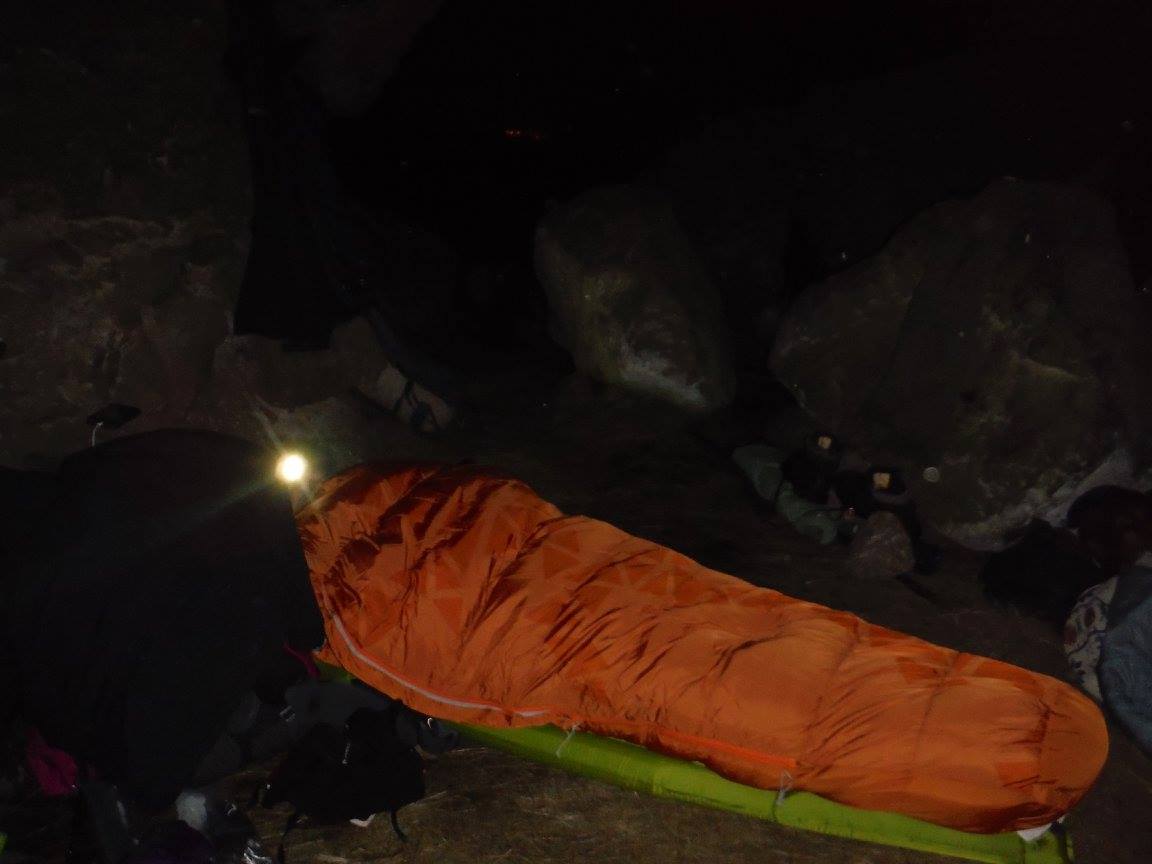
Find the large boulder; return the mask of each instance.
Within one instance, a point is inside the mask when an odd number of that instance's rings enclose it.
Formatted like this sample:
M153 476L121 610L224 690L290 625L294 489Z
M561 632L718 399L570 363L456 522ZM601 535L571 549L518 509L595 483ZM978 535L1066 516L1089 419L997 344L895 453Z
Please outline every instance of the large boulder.
M110 402L124 402L175 421L186 414L210 376L216 344L226 336L246 254L250 175L241 108L222 72L227 10L225 2L119 3L113 15L100 4L78 5L51 1L26 7L6 24L4 117L0 127L0 317L6 351L0 362L0 462L18 465L44 465L88 441L84 417Z
M936 205L906 225L878 255L807 290L789 312L772 350L771 367L806 409L827 428L856 443L874 459L906 466L923 516L943 533L974 548L997 548L1035 517L1057 519L1080 489L1097 482L1130 482L1147 463L1152 417L1146 386L1152 362L1149 298L1135 291L1110 207L1094 193L1076 186L995 181L975 198Z
M654 194L625 186L592 190L547 214L538 227L535 240L535 266L549 301L554 338L571 352L577 368L590 376L665 400L691 411L705 412L727 405L734 397L735 381L729 340L714 287L667 203Z
M859 526L852 540L846 562L848 571L854 578L870 580L883 580L909 573L914 569L915 561L911 539L897 515L885 510L873 514Z
M198 427L307 447L329 471L360 460L405 452L401 442L418 454L428 451L409 427L445 427L452 419L450 406L418 384L406 391L408 380L384 355L367 322L357 318L336 329L331 349L290 354L269 338L233 335L233 316L249 245L251 206L250 158L241 99L223 72L228 16L224 0L179 0L159 6L138 0L122 0L112 16L99 4L83 7L47 0L8 22L1 63L7 84L0 134L0 392L0 464L44 468L93 439L85 418L112 402L132 405L142 414L120 430L100 428L97 439L165 427ZM327 16L345 22L328 34L336 38L352 17L370 12L377 24L392 13L380 2L363 10ZM348 220L337 228L362 231L358 246L373 246L376 228Z

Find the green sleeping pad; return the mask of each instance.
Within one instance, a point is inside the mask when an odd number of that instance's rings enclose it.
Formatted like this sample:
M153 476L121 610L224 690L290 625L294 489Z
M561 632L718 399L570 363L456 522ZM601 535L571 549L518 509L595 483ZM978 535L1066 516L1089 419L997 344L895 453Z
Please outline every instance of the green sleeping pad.
M451 724L464 735L478 743L591 778L654 795L740 813L805 830L993 864L1063 864L1072 860L1071 845L1066 829L1058 836L1050 830L1037 841L1027 842L1015 833L986 835L945 828L896 814L868 811L833 802L807 792L792 792L782 795L727 780L702 765L666 756L624 741L580 732L572 734L551 726L510 729Z

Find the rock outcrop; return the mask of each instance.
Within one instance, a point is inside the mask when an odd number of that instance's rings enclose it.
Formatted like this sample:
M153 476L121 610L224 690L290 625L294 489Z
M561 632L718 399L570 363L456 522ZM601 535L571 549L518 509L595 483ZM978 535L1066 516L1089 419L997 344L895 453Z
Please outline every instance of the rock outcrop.
M660 198L636 189L616 187L592 190L546 215L536 231L535 266L549 300L554 338L570 352L578 369L589 376L658 398L694 412L705 412L727 405L734 397L735 383L730 344L715 289L670 209Z
M11 88L0 129L0 334L8 348L0 364L0 460L16 465L46 464L88 441L84 417L111 402L128 403L155 417L177 419L190 411L210 376L215 346L226 336L245 258L250 203L248 157L239 102L223 74L227 8L224 2L155 4L125 2L111 15L100 5L49 4L9 21L3 65Z
M911 572L915 564L915 560L911 541L898 516L890 512L882 511L873 514L861 524L853 538L846 563L849 572L854 578L872 580L883 580Z
M996 182L972 199L948 202L929 209L899 231L880 254L809 289L792 308L772 349L772 369L817 420L876 459L906 466L922 516L944 534L975 548L996 548L1035 517L1056 518L1086 483L1123 481L1145 464L1152 419L1146 388L1152 355L1146 337L1150 324L1149 299L1135 291L1110 207L1093 192L1073 186L1005 181Z
M47 468L93 439L85 418L113 402L139 409L140 415L119 431L101 428L99 438L170 426L195 426L310 447L328 469L397 452L397 441L413 436L387 413L424 430L450 423L450 406L417 384L402 401L408 379L385 357L367 322L357 319L336 330L332 349L290 354L269 338L233 335L233 316L249 246L252 195L242 100L223 65L230 21L224 1L155 4L125 0L111 17L99 4L81 7L50 1L8 22L2 64L10 89L0 130L0 393L0 465ZM377 24L405 11L378 3L296 24L304 29L339 25L313 46L312 69L333 99L362 100L392 66L382 66L358 84L329 80L321 56L348 35L349 22L367 16ZM396 34L398 52L412 34Z

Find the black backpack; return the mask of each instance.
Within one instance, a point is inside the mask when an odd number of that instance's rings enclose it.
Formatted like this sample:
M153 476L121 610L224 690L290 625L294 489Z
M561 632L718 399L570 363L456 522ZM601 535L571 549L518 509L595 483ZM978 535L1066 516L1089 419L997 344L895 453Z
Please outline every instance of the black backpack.
M423 760L412 746L401 741L396 734L397 703L387 710L360 709L352 714L343 728L324 724L313 727L295 746L273 772L260 796L260 804L270 806L283 802L290 803L295 809L284 830L284 838L304 816L312 823L325 824L368 820L377 813L388 812L394 829L401 840L407 840L397 822L396 814L399 809L422 798L425 793ZM282 836L278 858L284 861L284 840Z

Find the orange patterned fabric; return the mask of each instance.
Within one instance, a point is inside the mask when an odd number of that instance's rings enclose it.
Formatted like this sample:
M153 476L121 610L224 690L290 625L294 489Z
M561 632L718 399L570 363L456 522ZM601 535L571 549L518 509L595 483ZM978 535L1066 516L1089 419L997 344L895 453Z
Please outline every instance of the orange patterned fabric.
M551 724L618 737L708 766L733 780L767 789L788 785L857 807L900 813L965 831L996 832L1044 825L1068 811L1094 781L1108 752L1106 727L1097 706L1065 683L997 661L946 649L703 567L682 555L589 518L565 515L517 481L477 468L359 466L329 481L298 521L329 638L321 657L422 712L450 720L500 727Z

